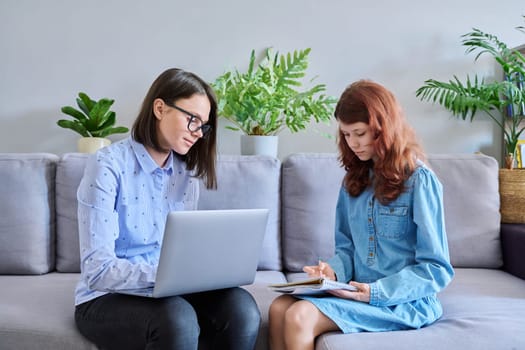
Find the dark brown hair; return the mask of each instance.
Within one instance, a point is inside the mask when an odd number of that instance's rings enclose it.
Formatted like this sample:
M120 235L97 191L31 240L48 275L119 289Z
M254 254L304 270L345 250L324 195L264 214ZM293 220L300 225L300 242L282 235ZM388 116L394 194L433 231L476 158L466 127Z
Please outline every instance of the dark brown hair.
M366 80L360 80L347 87L340 97L335 110L335 119L344 124L350 124L360 122L368 124L374 137L373 145L376 156L375 160L361 161L349 147L341 131L338 136L339 159L346 171L343 184L350 195L357 196L363 192L367 186L373 185L376 198L383 204L387 204L397 198L405 189L405 182L411 175L417 166L417 160L425 161L425 156L413 130L407 123L401 108L394 95L380 84ZM373 181L370 177L370 169L373 169Z
M145 146L150 147L160 152L166 152L159 144L156 126L156 120L153 110L153 102L158 98L167 101L175 102L180 99L189 98L194 94L207 95L211 108L208 123L212 128L204 139L202 138L192 146L186 155L176 155L185 161L187 168L191 171L195 170L195 176L204 179L207 188L216 188L216 149L217 127L217 103L215 95L211 87L195 74L177 68L173 68L165 71L154 81L145 97L141 108L132 128L132 135L135 140Z

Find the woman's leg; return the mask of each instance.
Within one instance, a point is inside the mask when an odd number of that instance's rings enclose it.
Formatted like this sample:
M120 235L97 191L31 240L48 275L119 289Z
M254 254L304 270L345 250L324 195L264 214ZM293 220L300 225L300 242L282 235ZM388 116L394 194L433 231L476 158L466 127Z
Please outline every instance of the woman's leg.
M249 350L254 348L257 339L260 323L260 312L256 303L250 293L241 288L231 288L186 295L182 296L195 308L201 329L199 349L210 349Z
M338 326L330 319L326 316L313 304L305 300L301 300L294 303L287 309L284 319L284 339L287 350L314 350L315 338L320 335L326 332L340 330Z
M146 349L150 350L157 349L181 349L196 350L198 347L199 327L196 314L191 305L181 297L173 297L157 299L116 294L108 294L77 306L75 312L75 318L78 329L85 337L94 343L100 348L107 350L134 349Z
M284 337L285 315L290 306L299 300L289 295L281 295L274 300L270 306L269 311L269 336L270 348L273 350L282 350L286 349L285 344Z

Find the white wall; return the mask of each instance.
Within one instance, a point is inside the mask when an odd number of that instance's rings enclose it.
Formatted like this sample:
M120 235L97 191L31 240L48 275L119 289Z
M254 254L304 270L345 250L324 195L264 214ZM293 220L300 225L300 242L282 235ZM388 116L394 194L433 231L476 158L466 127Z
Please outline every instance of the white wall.
M419 101L414 92L427 78L448 79L454 74L463 79L467 73L485 74L489 79L500 76L494 63L487 58L474 63L474 55L465 55L459 36L476 27L496 35L511 46L523 44L525 36L514 28L524 24L525 5L522 0L508 0L501 2L490 0L390 1L320 0L268 0L257 2L245 0L154 1L104 0L83 1L71 0L1 0L0 5L0 152L50 152L59 154L75 151L77 135L56 125L56 121L61 117L60 106L71 104L79 91L84 91L96 98L107 97L114 98L119 125L131 126L143 97L154 78L166 68L179 67L192 71L209 81L233 66L245 69L251 48L260 52L269 46L282 52L300 48L312 47L309 73L328 85L330 95L338 96L349 83L361 78L370 78L387 86L398 96L410 121L418 133L427 151L433 153L482 151L500 159L502 141L500 132L488 118L480 118L473 123L454 120L443 108ZM279 154L281 158L293 152L336 152L335 141L321 134L334 134L335 126L314 125L308 131L298 134L281 133ZM222 124L219 136L219 152L239 153L239 134L224 129ZM112 140L121 139L123 135L113 135Z

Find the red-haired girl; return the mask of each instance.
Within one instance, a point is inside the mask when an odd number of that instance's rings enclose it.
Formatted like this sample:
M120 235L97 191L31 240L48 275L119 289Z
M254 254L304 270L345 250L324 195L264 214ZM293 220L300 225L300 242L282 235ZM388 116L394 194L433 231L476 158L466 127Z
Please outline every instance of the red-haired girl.
M431 324L442 315L442 308L436 294L450 282L454 273L450 262L444 220L442 186L436 176L424 163L424 155L412 129L406 122L399 104L393 94L381 85L371 81L361 80L350 85L343 93L336 107L335 114L339 128L338 148L340 161L346 172L337 202L335 230L335 255L330 259L315 266L305 266L303 270L311 276L322 276L354 285L358 291L334 290L330 295L321 297L281 295L269 307L271 349L313 349L316 336L329 331L341 331L345 333L368 331L373 332L420 328Z

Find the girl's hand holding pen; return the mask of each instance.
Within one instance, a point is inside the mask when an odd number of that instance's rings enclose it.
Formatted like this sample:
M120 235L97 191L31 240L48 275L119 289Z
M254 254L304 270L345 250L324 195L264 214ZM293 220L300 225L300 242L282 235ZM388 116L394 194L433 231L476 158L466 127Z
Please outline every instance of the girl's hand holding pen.
M303 271L307 273L309 277L323 277L332 280L336 280L336 276L334 271L329 264L320 260L319 261L318 265L310 266L305 266L303 267Z
M341 298L349 299L363 302L368 303L370 300L370 286L366 283L361 283L352 281L348 284L355 286L358 290L354 292L353 291L339 290L331 290L327 292ZM304 266L303 269L304 272L308 273L309 277L322 277L333 280L336 280L335 272L328 263L319 260L318 265L314 266Z

